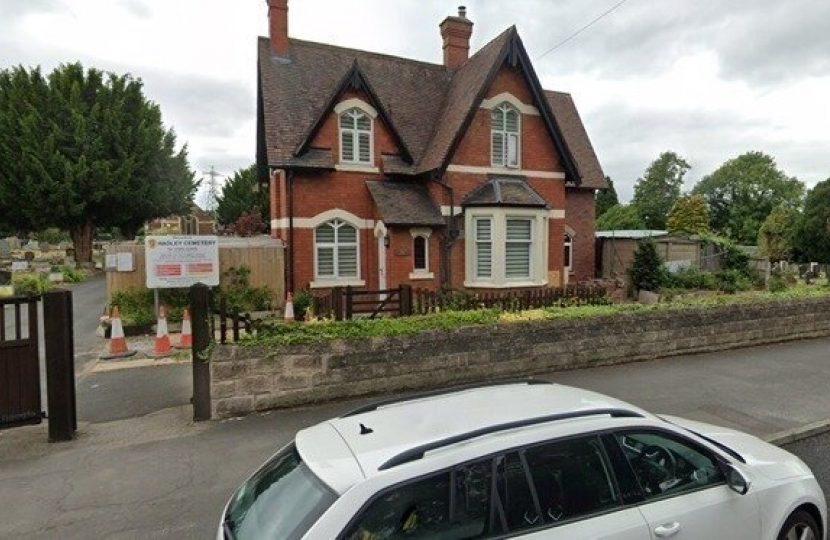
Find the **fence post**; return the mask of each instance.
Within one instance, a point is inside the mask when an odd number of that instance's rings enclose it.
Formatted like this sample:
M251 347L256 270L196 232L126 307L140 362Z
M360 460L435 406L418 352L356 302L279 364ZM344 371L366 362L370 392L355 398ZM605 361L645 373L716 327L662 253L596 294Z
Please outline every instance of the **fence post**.
M352 286L347 286L345 293L345 320L352 320L353 310L353 301Z
M77 428L75 382L72 292L65 290L58 290L43 294L45 359L46 363L48 414L48 436L50 442L71 441Z
M341 287L334 287L331 292L332 305L332 309L334 313L335 320L339 321L343 320L343 296Z
M210 307L210 288L200 283L190 287L190 305L192 325L192 362L193 384L193 415L194 421L203 421L211 419L211 381L209 360L205 355L209 353L212 340L209 329Z
M399 310L400 316L408 316L412 315L413 311L412 298L412 289L411 285L405 284L401 284L400 289Z

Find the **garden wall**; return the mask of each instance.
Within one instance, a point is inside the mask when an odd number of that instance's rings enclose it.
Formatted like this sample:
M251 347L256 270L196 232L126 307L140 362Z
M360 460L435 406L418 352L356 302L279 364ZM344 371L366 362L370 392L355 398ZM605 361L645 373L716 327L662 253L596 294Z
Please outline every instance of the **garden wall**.
M820 298L638 313L580 319L477 326L447 331L436 331L408 336L273 347L261 346L216 346L211 359L212 418L223 418L257 411L367 395L421 389L493 379L525 376L588 367L653 359L672 355L696 353L807 338L830 336L830 298Z

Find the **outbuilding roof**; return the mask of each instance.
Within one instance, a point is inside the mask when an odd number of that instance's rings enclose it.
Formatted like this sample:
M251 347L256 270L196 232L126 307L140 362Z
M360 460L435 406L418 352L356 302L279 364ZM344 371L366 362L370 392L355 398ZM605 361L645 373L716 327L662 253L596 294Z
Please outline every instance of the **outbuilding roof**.
M425 186L410 180L406 181L387 181L367 181L366 185L379 211L382 221L387 225L405 226L410 225L441 226L445 224L444 220L439 210L430 198Z

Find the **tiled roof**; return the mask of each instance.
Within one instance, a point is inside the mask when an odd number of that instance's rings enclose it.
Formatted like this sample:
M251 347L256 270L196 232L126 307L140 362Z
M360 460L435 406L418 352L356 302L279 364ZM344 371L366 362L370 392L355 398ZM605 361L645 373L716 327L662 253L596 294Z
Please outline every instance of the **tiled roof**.
M482 184L469 193L462 202L462 206L510 206L533 207L549 207L544 198L529 185L524 179L516 178L492 177L488 181Z
M388 181L367 181L366 184L385 224L390 225L418 225L443 226L445 222L439 210L430 198L425 186L414 181Z
M572 98L570 94L552 91L545 91L546 97L562 131L566 143L570 149L576 161L582 180L580 187L598 189L604 189L608 187L605 176Z
M449 70L442 65L290 38L290 61L272 56L268 38L259 38L259 71L263 112L263 131L267 164L274 167L334 167L331 152L310 149L299 157L294 155L307 139L326 111L330 108L350 73L357 71L377 96L377 107L412 158L412 164L393 156L381 156L386 174L411 175L432 171L444 166L486 90L487 83L494 76L511 45L520 42L514 26L510 27L478 51L457 71ZM607 188L602 170L571 98L568 94L546 91L545 95L565 145L576 160L582 188Z

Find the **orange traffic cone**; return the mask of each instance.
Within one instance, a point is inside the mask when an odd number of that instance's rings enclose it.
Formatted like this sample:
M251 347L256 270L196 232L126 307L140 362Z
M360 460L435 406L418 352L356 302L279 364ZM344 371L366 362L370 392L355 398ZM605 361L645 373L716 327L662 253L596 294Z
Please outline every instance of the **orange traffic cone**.
M128 349L118 307L114 307L110 318L111 330L108 352L100 356L101 360L130 357L136 354L136 351L132 351Z
M284 320L287 322L294 322L295 318L293 303L293 296L291 292L287 293L287 297L284 309Z
M183 313L181 333L179 343L174 347L180 349L192 348L192 329L189 310L185 309Z
M157 323L156 337L152 356L157 357L168 356L172 353L172 349L168 329L166 318L166 309L162 304L159 308Z

